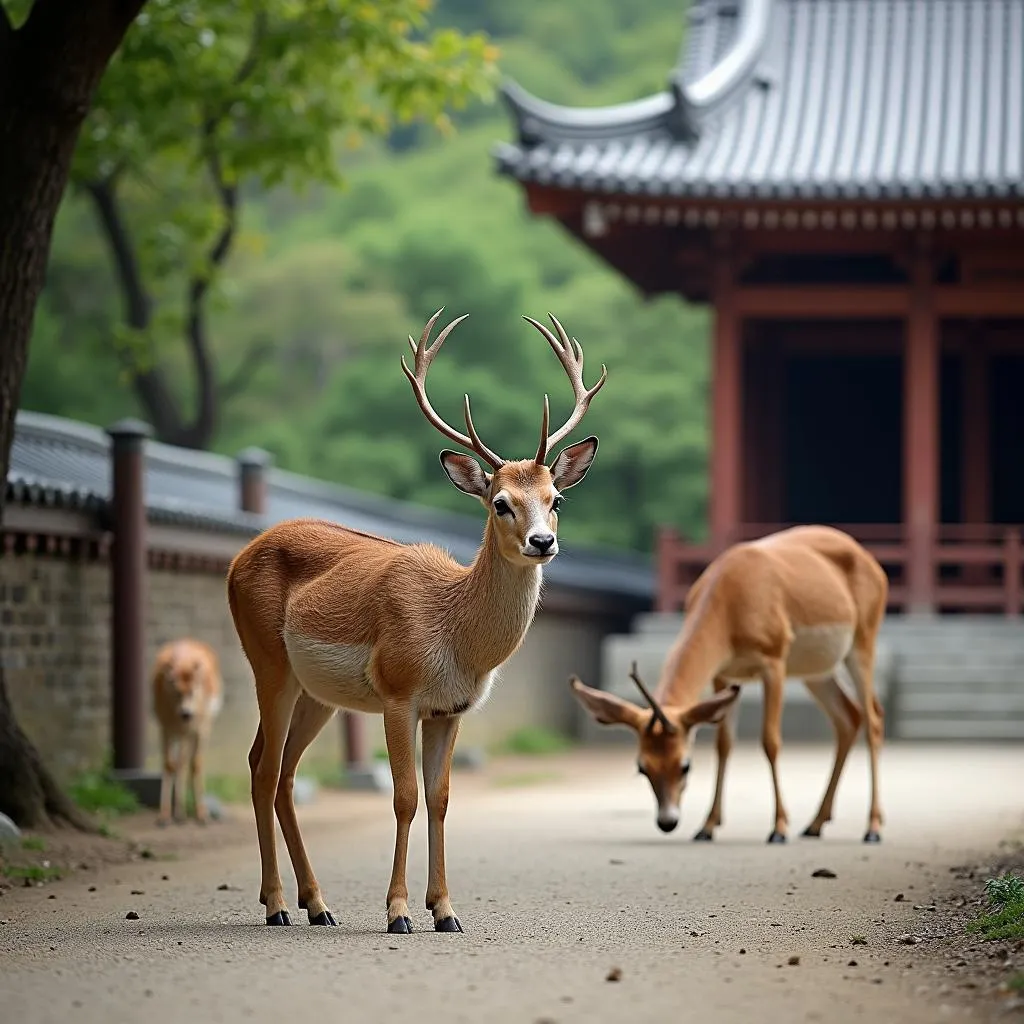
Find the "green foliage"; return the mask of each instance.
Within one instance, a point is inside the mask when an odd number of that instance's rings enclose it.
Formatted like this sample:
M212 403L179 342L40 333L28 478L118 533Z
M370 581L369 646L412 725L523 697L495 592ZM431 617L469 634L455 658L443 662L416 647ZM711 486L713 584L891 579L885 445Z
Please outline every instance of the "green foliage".
M495 746L495 753L517 755L542 756L563 752L571 748L573 742L563 734L540 726L524 726L511 733Z
M398 40L382 37L380 21L363 27L348 60L323 68L331 42L303 34L324 28L335 10L366 11L354 2L315 3L307 25L296 22L297 0L267 4L266 76L234 82L262 8L254 3L154 3L105 80L77 158L78 177L124 166L122 195L158 306L175 312L142 341L123 335L120 349L110 344L120 315L116 289L89 208L81 196L68 199L58 222L51 273L31 350L24 405L100 423L143 413L121 375L122 353L161 361L179 395L192 394L190 363L176 338L186 274L203 271L211 239L222 224L200 130L210 112L229 110L214 135L225 176L247 181L239 240L221 276L209 323L221 382L247 368L246 386L224 406L214 447L230 454L251 443L271 449L281 467L466 513L474 507L444 479L436 458L445 441L424 422L398 365L406 342L441 304L447 318L470 312L430 371L429 393L438 412L457 425L465 391L473 397L474 419L485 441L510 458L533 453L544 393L550 394L553 421L570 411L570 385L544 341L518 316L554 313L586 348L588 383L606 363L610 377L577 436L599 434L601 452L583 486L567 495L560 531L566 542L648 550L659 523L674 523L693 536L702 533L706 506L707 314L670 297L648 301L551 220L527 215L519 186L495 175L489 150L511 130L499 108L487 104L489 45L477 32L486 31L501 48L502 71L551 101L588 105L634 99L663 87L681 41L682 13L678 0L642 0L625 6L607 0L439 1L429 37L410 0L391 0L373 9L408 14L409 32ZM398 123L415 108L429 124L462 101L454 138L410 130ZM386 54L401 53L412 81L381 77ZM348 146L350 129L385 137L354 150ZM299 115L289 107L289 89L309 99ZM345 74L363 87L327 88ZM250 354L265 347L273 354L258 366ZM259 144L279 132L281 145Z
M132 792L122 785L100 772L88 772L77 776L70 785L68 791L71 798L86 813L100 813L111 816L130 813L138 809L138 801Z
M21 848L28 851L41 851L45 850L45 841L42 837L36 836L24 836L21 841Z
M61 868L41 865L6 865L1 867L3 872L9 879L29 883L40 883L53 880L59 880L62 876Z
M248 775L226 775L214 774L206 777L205 786L207 793L226 803L243 803L250 799L250 788L251 784Z
M1024 938L1024 879L1014 874L1007 874L999 878L989 878L985 884L985 893L993 912L982 915L968 926L968 931L978 934L986 940L1003 940Z
M1012 873L1008 873L998 877L989 878L985 882L985 892L990 905L1002 908L1018 903L1024 903L1024 878Z

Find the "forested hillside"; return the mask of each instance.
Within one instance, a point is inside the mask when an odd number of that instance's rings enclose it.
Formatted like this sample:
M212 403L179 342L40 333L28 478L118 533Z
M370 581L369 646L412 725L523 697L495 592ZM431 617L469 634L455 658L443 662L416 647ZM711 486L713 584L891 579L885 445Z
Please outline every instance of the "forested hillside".
M474 419L486 443L519 458L535 450L543 393L551 394L553 420L567 414L570 386L544 342L519 316L555 314L586 348L589 382L606 362L610 378L584 423L602 442L591 476L565 507L562 531L567 540L647 549L657 522L674 522L692 533L702 530L705 509L707 314L670 299L647 303L554 225L527 217L517 185L494 174L490 149L511 132L501 103L475 101L452 117L457 131L446 138L427 123L396 127L384 139L353 148L336 139L344 185L296 189L243 181L244 202L233 248L219 275L206 333L218 387L219 415L211 446L229 454L250 443L269 448L282 467L407 499L468 511L468 501L447 483L436 460L442 439L424 422L398 364L406 341L441 304L452 317L469 312L431 371L431 399L449 421L460 422L463 391L473 397ZM60 217L48 285L38 315L22 406L105 424L124 414L145 415L125 368L129 359L160 364L183 408L195 401L193 366L180 316L186 269L175 265L174 232L188 215L187 204L168 212L166 196L187 197L191 182L154 173L129 195L125 205L139 227L159 309L144 345L123 327L125 305L95 201L81 187L70 195ZM499 71L553 102L591 104L631 100L661 88L678 52L684 25L682 0L485 0L441 0L429 17L429 25L486 33L497 47Z

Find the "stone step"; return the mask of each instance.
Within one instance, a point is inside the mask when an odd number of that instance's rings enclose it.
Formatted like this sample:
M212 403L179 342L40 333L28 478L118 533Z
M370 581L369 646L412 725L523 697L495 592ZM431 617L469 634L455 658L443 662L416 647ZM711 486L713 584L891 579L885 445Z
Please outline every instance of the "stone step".
M917 716L904 718L900 721L898 737L902 739L921 740L1024 740L1024 719L1009 719L1004 717L967 720L956 718L930 718Z
M945 693L900 690L898 705L901 716L914 716L924 714L944 715L954 717L971 718L991 716L1001 716L1009 718L1019 717L1024 721L1024 693L977 692Z
M910 663L903 659L897 671L901 687L911 688L916 690L929 687L960 686L966 689L973 689L977 684L986 687L1003 687L1010 691L1024 692L1024 662L1018 662L1012 665L993 663L986 658L982 664L976 664L950 662Z

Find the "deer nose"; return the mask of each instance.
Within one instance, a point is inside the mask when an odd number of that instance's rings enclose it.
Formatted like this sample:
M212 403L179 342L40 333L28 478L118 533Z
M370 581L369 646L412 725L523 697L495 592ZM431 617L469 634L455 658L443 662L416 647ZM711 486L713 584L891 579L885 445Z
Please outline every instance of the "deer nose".
M536 549L542 553L546 553L553 545L555 541L554 535L549 533L538 533L530 535L528 539L530 544Z
M193 712L189 709L180 709L179 714L180 718L185 721L189 721L193 716Z

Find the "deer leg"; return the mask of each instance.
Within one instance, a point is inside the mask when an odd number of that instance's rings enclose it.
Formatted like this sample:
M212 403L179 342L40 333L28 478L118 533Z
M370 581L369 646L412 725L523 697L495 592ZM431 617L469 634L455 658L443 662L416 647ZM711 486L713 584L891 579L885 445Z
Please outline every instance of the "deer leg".
M262 871L260 898L266 907L267 925L291 925L284 896L277 856L274 805L281 769L283 751L292 715L299 693L298 683L289 671L271 677L257 677L257 694L261 718L259 731L250 754L252 768L252 798L257 829Z
M781 725L785 675L784 663L777 661L770 662L763 677L764 701L764 709L762 729L762 745L770 766L774 793L775 809L775 822L773 830L767 839L769 843L786 843L788 824L788 816L784 808L779 779L777 764L778 755L781 748Z
M880 829L883 822L879 793L879 759L884 733L884 711L874 691L874 641L857 637L854 647L844 662L856 685L864 717L866 738L869 750L870 766L870 805L868 827L864 837L865 843L876 843L881 841Z
M733 746L736 704L726 714L716 729L717 775L713 801L704 825L693 837L695 841L712 841L714 834L714 830L722 824L722 806L727 762ZM718 678L714 679L714 689L717 694L728 686L727 681Z
M823 825L832 819L833 805L838 783L847 758L860 726L861 716L859 709L849 698L834 676L828 678L805 681L805 685L816 702L830 720L835 731L836 747L834 765L821 805L814 819L803 833L805 837L820 837Z
M387 932L403 934L413 931L408 908L408 891L406 873L409 831L417 809L418 791L415 764L415 739L418 716L417 708L407 703L388 703L384 709L384 727L394 787L394 811L396 819L396 839L392 874L387 896Z
M167 824L170 820L173 783L177 770L177 746L165 730L162 735L163 770L161 779L160 802L157 824L162 826Z
M180 823L187 818L186 792L186 775L188 764L187 749L190 738L186 733L176 744L177 748L174 765L173 815L175 820Z
M426 896L426 906L433 914L435 930L445 932L463 932L462 927L451 906L446 878L444 843L444 824L449 799L451 762L461 719L455 716L423 720L422 728L422 756L425 796L428 815L429 878Z
M193 740L190 768L190 781L195 817L199 823L206 824L208 816L205 800L204 771L204 756L207 737L205 731L198 731Z
M324 900L304 846L299 829L293 798L293 789L296 770L302 755L334 714L336 709L322 704L303 692L299 697L293 712L283 753L281 773L277 788L274 806L296 878L298 888L297 903L299 909L306 909L310 925L332 926L336 923Z

